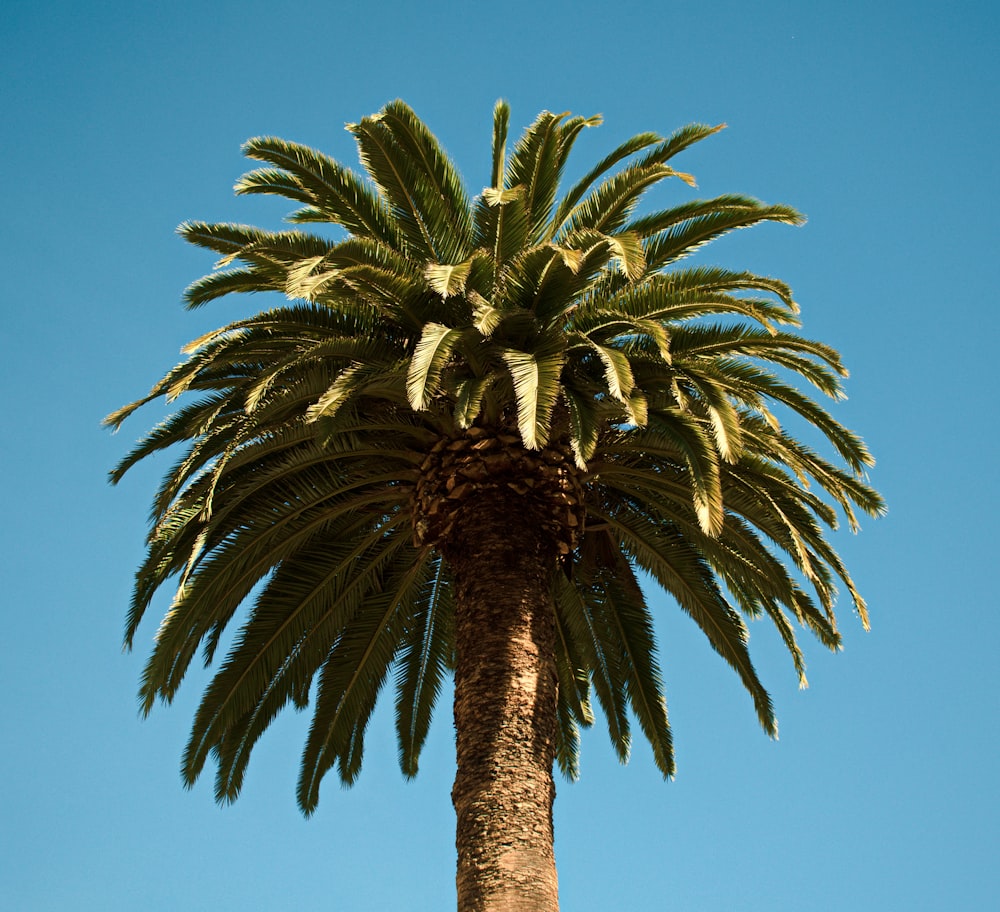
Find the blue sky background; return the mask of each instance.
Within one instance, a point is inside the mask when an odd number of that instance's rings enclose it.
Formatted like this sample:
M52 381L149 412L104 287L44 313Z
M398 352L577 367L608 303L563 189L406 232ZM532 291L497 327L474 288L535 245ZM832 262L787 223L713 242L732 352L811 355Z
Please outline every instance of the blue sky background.
M704 912L985 910L998 896L998 695L995 566L997 409L991 385L997 342L999 7L985 2L563 2L452 3L66 2L8 0L0 26L0 102L5 211L0 224L2 267L2 661L0 665L0 908L14 910L440 910L454 907L451 713L445 694L415 783L401 779L388 709L372 720L365 770L350 792L328 777L318 813L305 821L294 807L295 772L308 717L282 716L258 748L239 803L215 806L209 774L189 793L180 786L179 759L204 673L194 671L175 704L139 722L134 694L156 618L142 628L136 653L120 652L123 621L159 464L141 468L112 490L105 473L159 414L151 407L113 437L99 426L102 416L145 391L191 338L246 311L253 298L184 313L180 293L212 263L172 234L183 219L234 220L276 227L288 206L231 196L245 138L272 133L356 162L345 124L403 96L441 138L475 192L488 180L491 105L504 95L519 130L544 108L606 117L577 144L580 171L631 133L726 120L729 129L686 152L677 165L696 174L701 195L738 191L801 208L811 219L802 230L770 225L714 244L711 260L785 278L803 305L804 332L839 347L853 373L837 416L864 435L879 461L872 479L889 500L890 516L836 540L873 610L873 630L867 635L845 607L846 650L836 657L809 643L810 690L801 691L774 635L758 624L751 640L781 718L781 742L764 737L738 681L667 599L657 598L661 654L678 752L678 778L663 784L640 742L628 767L619 767L599 725L585 737L581 782L558 784L556 845L563 909ZM679 182L656 199L662 206L691 196Z

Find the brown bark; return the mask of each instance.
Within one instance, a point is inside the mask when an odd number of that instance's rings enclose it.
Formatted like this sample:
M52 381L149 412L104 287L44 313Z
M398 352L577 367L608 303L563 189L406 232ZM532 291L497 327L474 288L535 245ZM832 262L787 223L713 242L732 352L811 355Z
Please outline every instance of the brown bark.
M532 510L524 510L522 498L493 496L480 500L466 513L446 553L455 578L457 656L454 711L457 743L457 770L453 793L457 822L456 841L458 852L457 886L459 912L558 912L552 816L557 687L554 654L555 630L550 578L557 558L550 536L544 535Z

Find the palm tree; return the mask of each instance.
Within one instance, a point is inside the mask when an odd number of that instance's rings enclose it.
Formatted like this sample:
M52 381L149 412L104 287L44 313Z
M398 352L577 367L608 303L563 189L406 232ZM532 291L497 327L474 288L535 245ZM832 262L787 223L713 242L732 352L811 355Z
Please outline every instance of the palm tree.
M799 224L795 210L733 194L639 214L644 192L669 177L694 182L667 162L720 128L692 124L666 138L643 132L614 149L560 196L558 186L575 139L600 119L541 113L507 156L508 106L495 106L490 183L471 203L452 162L413 111L399 100L348 128L357 140L364 176L309 148L273 138L252 139L244 152L262 164L235 185L239 194L279 194L299 204L291 223L335 226L324 234L191 222L180 227L184 239L222 255L216 269L185 292L192 308L233 292L279 291L281 304L198 338L149 395L108 417L115 428L144 402L185 396L183 405L139 443L111 475L114 482L144 457L179 445L181 454L155 496L147 556L138 571L125 639L129 648L155 593L170 580L175 590L141 680L142 707L172 700L199 646L211 663L225 631L238 626L231 648L204 692L183 759L183 778L193 784L212 754L219 802L237 798L253 746L281 708L313 708L297 792L304 813L316 809L321 779L333 766L348 785L360 772L367 724L383 686L392 681L402 772L413 777L442 681L454 673L459 910L557 909L552 838L553 761L571 778L577 773L578 728L592 724L595 693L619 757L627 758L633 715L666 778L675 762L644 579L666 590L741 678L766 733L776 732L772 705L748 655L745 616L773 621L805 683L793 619L836 650L835 583L844 585L865 625L865 605L825 534L842 512L856 528L855 509L877 516L884 506L863 476L872 461L862 442L792 383L800 379L836 398L845 372L834 349L795 334L797 306L784 282L747 272L680 262L725 232L767 221ZM837 456L824 458L783 430L775 411L794 414L822 433Z

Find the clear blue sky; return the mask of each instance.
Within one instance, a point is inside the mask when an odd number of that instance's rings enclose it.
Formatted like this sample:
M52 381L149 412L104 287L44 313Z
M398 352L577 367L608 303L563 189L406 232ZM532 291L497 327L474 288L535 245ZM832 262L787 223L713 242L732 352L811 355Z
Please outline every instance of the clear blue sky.
M185 314L179 293L212 262L172 234L184 218L277 224L285 209L266 200L232 198L242 140L271 133L356 160L344 124L403 96L440 136L475 191L487 181L491 105L506 96L518 128L545 108L606 117L577 147L580 168L638 130L669 131L691 120L730 125L677 163L697 176L702 194L741 192L797 206L811 218L804 229L769 226L715 244L712 260L785 278L802 302L806 333L838 346L853 372L839 417L864 435L879 461L872 478L889 500L890 516L836 540L873 609L870 634L845 610L846 651L836 657L809 643L809 689L803 692L769 630L754 626L752 643L780 714L781 741L766 739L737 680L665 598L657 602L663 664L678 752L678 778L663 784L640 742L628 767L619 767L599 725L585 739L581 782L557 785L557 852L563 909L695 912L911 912L994 908L998 891L998 711L996 561L998 414L992 386L998 338L998 6L985 2L647 2L367 3L80 3L8 0L0 26L3 199L2 376L3 580L0 679L0 908L28 912L344 909L446 910L454 907L451 716L443 700L417 782L402 781L388 711L373 720L365 770L351 792L328 779L317 816L304 821L293 803L296 768L307 718L283 717L260 745L238 804L217 808L209 775L189 793L180 786L179 761L202 674L194 672L175 705L138 720L134 692L155 619L142 629L136 654L122 654L119 639L158 467L139 470L111 490L104 475L156 415L151 409L114 437L99 427L105 413L145 391L193 336L235 317L252 299Z

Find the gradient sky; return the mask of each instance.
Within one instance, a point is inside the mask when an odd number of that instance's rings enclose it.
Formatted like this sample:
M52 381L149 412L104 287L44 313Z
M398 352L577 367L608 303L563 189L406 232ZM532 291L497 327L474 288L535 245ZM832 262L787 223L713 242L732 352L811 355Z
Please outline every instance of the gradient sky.
M836 416L863 435L879 460L871 479L889 500L890 516L835 539L873 611L867 635L845 605L843 654L806 643L811 687L802 692L772 632L755 624L751 643L780 715L781 741L767 740L737 679L666 597L654 600L680 772L664 784L638 740L629 766L618 766L600 723L585 736L581 781L557 784L556 845L563 909L698 912L863 912L990 909L998 896L998 698L995 560L998 443L996 395L990 390L998 339L998 6L985 2L554 2L458 3L66 2L8 0L0 25L0 102L4 183L2 324L3 660L0 664L0 908L28 912L344 909L444 910L454 907L451 710L444 695L416 782L399 774L390 708L373 718L364 772L350 792L328 776L318 814L305 821L294 806L294 781L308 716L283 715L258 747L238 803L217 808L210 775L185 792L177 768L204 672L194 670L174 705L139 721L134 692L157 617L142 626L135 654L119 648L133 570L141 556L147 506L164 462L139 469L113 490L105 473L159 414L151 407L114 436L99 426L104 414L145 392L191 338L252 308L252 298L185 313L180 291L211 267L211 256L184 245L172 232L183 219L232 220L277 227L289 206L231 195L244 139L264 133L312 144L353 165L355 150L342 126L401 96L441 138L475 192L488 181L491 106L502 95L513 105L512 133L544 109L605 116L576 146L580 171L631 133L726 121L730 127L677 159L705 195L736 191L794 205L810 216L806 227L765 226L713 245L710 260L785 278L803 306L804 333L837 346L853 373ZM655 199L663 206L692 194L677 183Z

